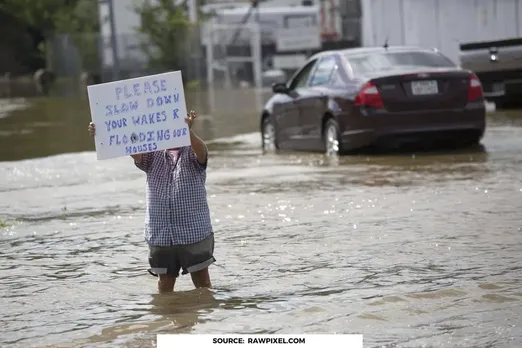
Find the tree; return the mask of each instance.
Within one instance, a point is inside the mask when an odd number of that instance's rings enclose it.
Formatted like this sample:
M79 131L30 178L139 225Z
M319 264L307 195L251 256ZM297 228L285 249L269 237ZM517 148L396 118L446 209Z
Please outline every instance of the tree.
M64 12L68 12L69 7L64 0L4 0L0 5L0 10L4 11L19 20L23 23L32 28L42 31L46 35L55 30L55 18L63 15Z
M71 37L79 53L83 69L91 72L97 70L99 65L99 54L98 49L100 24L99 26L98 0L74 0L74 6L67 11L56 16L54 20L56 34L69 34Z
M30 73L43 66L45 66L45 62L39 53L37 46L39 41L37 33L30 31L28 27L12 16L4 11L0 11L0 33L9 33L9 35L0 35L0 69L0 76L9 71L14 76Z
M97 59L96 47L97 43L97 39L95 34L99 32L98 9L98 2L94 0L3 0L0 4L0 11L4 11L21 22L34 30L40 31L47 40L57 34L70 34L73 38L85 65L93 65L93 59ZM45 48L42 44L41 49L41 54L45 55Z
M4 11L28 26L34 29L41 31L45 36L60 33L96 32L99 28L97 12L98 4L96 0L3 0L0 4L0 10Z
M143 50L147 55L149 59L149 64L151 68L159 70L182 70L188 67L190 50L189 45L193 33L191 24L186 14L186 1L180 4L175 4L175 0L155 0L153 4L150 0L144 0L142 4L135 7L135 11L140 16L141 24L138 31L146 36L146 42L143 46Z

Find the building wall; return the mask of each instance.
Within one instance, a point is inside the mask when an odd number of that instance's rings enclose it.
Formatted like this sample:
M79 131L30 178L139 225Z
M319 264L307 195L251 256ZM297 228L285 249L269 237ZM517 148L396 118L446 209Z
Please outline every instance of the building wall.
M522 17L522 0L363 0L363 46L370 46L382 45L388 37L389 44L425 46L437 48L457 63L459 63L459 44L465 42L496 40L522 36L522 27L519 22Z

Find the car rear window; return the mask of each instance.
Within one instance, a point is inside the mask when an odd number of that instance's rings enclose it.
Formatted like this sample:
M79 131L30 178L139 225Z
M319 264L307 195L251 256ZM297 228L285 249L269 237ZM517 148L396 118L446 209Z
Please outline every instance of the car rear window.
M356 74L363 74L369 72L381 71L403 66L434 67L455 67L456 65L450 60L441 54L434 52L413 52L393 52L373 53L357 55L347 55L346 57Z

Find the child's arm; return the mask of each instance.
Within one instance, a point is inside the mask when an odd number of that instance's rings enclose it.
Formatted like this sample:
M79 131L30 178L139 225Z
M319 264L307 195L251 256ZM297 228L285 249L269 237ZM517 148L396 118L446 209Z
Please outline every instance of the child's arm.
M192 130L192 125L194 120L197 116L194 111L190 111L189 115L185 120L189 127L190 131L190 136L191 146L197 158L198 162L202 165L206 165L207 155L207 149L206 145L203 140L198 137Z
M206 163L207 155L207 148L204 142L191 130L190 133L191 146L197 158L198 162L202 165Z

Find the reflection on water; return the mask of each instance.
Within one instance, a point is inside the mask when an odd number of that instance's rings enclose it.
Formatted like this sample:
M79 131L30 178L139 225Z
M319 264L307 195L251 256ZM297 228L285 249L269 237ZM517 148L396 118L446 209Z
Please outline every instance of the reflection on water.
M94 150L94 144L92 140L87 134L87 126L91 119L88 100L84 99L58 98L38 98L29 100L0 100L0 161L9 161L49 156L64 153L88 151ZM265 100L268 96L263 92L248 90L235 90L226 95L226 91L214 91L215 95L214 109L209 106L210 93L203 91L186 91L186 98L187 108L197 110L200 119L194 126L195 131L207 139L211 137L228 136L241 133L256 131L259 123L257 109L253 107L255 99Z
M0 298L0 347L44 346L49 347L153 347L156 333L364 333L365 347L519 347L522 343L522 249L520 212L522 208L522 125L515 114L493 114L482 147L453 152L350 156L332 160L317 154L297 153L261 154L259 133L251 133L212 142L207 186L216 236L216 264L210 269L215 290L193 290L189 276L181 277L176 284L178 293L156 296L156 279L146 272L147 250L141 235L144 218L144 177L127 158L96 162L91 141L85 134L86 121L46 113L36 126L27 120L38 118L19 110L0 120L0 159L13 162L0 162ZM56 138L48 123L71 126L64 138ZM22 134L31 131L41 137L39 147ZM27 159L62 152L65 148L74 152L43 158ZM10 152L5 147L16 143Z
M147 322L127 323L118 324L103 329L99 335L92 336L81 343L88 344L101 343L111 345L118 344L122 337L131 336L145 332L154 333L188 333L200 322L202 314L210 311L220 305L211 291L197 290L178 292L163 295L153 294L148 307L148 316L141 313L137 315L137 319L150 318Z
M86 126L90 120L88 105L86 101L71 99L35 99L26 105L10 112L8 117L0 118L0 161L9 161L53 155L64 151L71 152L78 152L93 149L92 140L86 137Z

